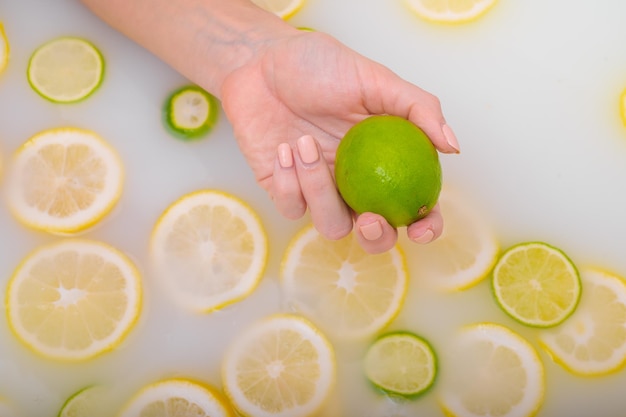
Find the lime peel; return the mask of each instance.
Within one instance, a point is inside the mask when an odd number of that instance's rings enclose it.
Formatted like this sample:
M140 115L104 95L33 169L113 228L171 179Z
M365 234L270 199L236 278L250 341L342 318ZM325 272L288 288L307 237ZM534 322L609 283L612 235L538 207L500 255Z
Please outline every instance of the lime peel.
M427 340L409 331L394 331L379 336L368 348L364 361L365 372L368 379L373 386L387 394L404 398L414 399L428 391L434 384L438 369L438 360L436 354L431 345Z

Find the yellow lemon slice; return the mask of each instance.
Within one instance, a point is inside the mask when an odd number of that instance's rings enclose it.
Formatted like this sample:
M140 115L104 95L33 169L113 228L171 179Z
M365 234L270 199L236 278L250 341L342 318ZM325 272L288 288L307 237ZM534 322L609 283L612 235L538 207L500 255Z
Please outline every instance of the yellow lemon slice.
M455 23L466 22L474 20L486 13L495 4L497 0L405 0L408 7L420 17L424 19L436 22L451 23Z
M440 206L445 225L442 235L436 240L427 245L412 246L410 254L411 265L414 269L416 277L443 291L456 291L468 288L476 284L489 275L499 255L499 244L494 232L490 226L470 202L457 191L445 186L439 198Z
M28 64L27 75L31 87L41 96L53 102L68 103L79 101L91 95L100 85L103 79L105 66L103 57L97 48L90 42L81 38L69 37L62 37L48 42L39 47L32 55Z
M284 19L287 19L292 16L304 5L305 1L303 0L252 0L256 5L270 12L271 12Z
M407 331L395 331L383 335L376 339L367 350L364 360L364 368L366 376L373 385L387 393L398 396L412 398L427 391L434 383L437 373L437 357L430 343L423 338Z
M11 170L11 179L9 187L9 200L13 213L23 224L36 229L59 234L70 234L82 231L96 224L109 213L118 201L122 193L124 176L122 162L114 149L94 132L76 128L55 128L38 133L23 144L16 153Z
M119 414L119 417L209 417L234 417L234 413L224 398L213 386L184 379L177 378L160 381L146 386L133 396Z
M534 415L542 405L544 396L545 386L544 369L539 357L533 347L519 335L502 326L489 323L482 323L468 326L462 329L456 340L451 341L452 347L446 360L447 372L440 385L441 391L440 403L447 416L480 417L488 416L511 417L529 417Z
M202 190L184 196L167 208L154 227L151 242L151 255L158 274L168 291L181 305L194 311L209 312L243 299L255 289L261 278L266 266L268 251L267 236L259 217L247 204L232 195L213 190Z
M563 251L542 242L530 242L516 245L504 252L495 265L493 272L492 286L497 303L503 310L513 318L523 324L535 327L551 327L561 323L574 312L578 304L582 291L582 287L578 270L574 264Z
M584 289L579 306L570 318L559 327L542 332L540 339L542 346L548 351L555 361L571 372L578 375L602 375L621 369L626 362L626 282L622 277L596 269L584 269L581 274Z
M10 49L8 40L3 26L0 21L0 73L2 73L5 69L8 64L9 58Z
M298 417L311 416L323 406L328 397L335 380L335 362L333 349L323 334L306 320L298 316L278 314L257 322L240 334L227 351L223 364L223 382L225 391L231 402L242 415L250 417Z
M114 348L122 342L139 317L142 297L139 272L129 258L108 244L86 240L71 239L61 241L39 248L26 257L16 269L9 281L6 296L7 315L11 330L23 343L34 351L46 357L64 360L85 360Z
M336 241L327 240L312 227L305 228L292 239L283 257L281 269L281 277L285 298L290 307L302 313L328 333L341 338L360 338L370 336L383 328L397 315L403 304L407 289L407 272L403 253L396 246L386 253L375 255L368 254L361 248L353 234Z

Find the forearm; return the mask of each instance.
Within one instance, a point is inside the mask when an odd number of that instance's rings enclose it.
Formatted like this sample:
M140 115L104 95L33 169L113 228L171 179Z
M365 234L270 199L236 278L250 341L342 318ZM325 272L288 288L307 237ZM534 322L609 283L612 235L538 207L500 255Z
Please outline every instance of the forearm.
M221 87L225 78L233 71L255 57L256 52L269 40L288 35L295 30L279 18L258 8L247 0L80 0L97 15L113 27L150 51L188 78L216 96L221 97Z

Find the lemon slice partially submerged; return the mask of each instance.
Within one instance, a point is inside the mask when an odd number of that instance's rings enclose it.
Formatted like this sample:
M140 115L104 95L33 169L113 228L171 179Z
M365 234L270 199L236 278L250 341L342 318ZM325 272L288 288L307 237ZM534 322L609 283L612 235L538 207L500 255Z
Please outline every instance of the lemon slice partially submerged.
M39 47L32 55L28 64L27 75L31 87L41 96L53 102L64 103L77 102L91 95L100 85L104 76L104 60L98 49L90 42L82 38L70 37L62 37L48 42Z
M156 272L170 295L185 308L199 312L213 311L245 298L256 288L265 269L268 252L267 235L257 214L243 201L229 194L215 190L202 190L183 196L167 208L154 227L151 242L151 253Z
M516 245L505 251L498 260L493 271L492 287L498 305L511 317L523 324L535 327L551 327L561 323L573 313L579 302L582 290L579 273L575 265L564 252L543 242L529 242Z
M332 241L319 234L315 228L308 226L294 237L283 257L281 272L282 286L287 304L307 317L326 332L333 336L347 339L369 337L384 327L397 315L403 304L407 289L408 277L403 254L397 246L382 254L372 255L362 250L353 233L340 240Z
M160 381L146 386L131 398L118 417L221 417L234 417L234 413L224 398L214 387L189 380L176 378Z
M11 170L9 200L13 213L23 224L36 229L59 234L70 234L80 232L96 224L108 214L118 201L122 193L124 172L122 163L116 151L94 132L76 128L55 128L38 133L23 144L16 152Z
M424 19L437 22L452 23L468 22L476 19L488 11L498 0L405 0L409 8L415 12L419 16Z
M41 247L25 258L15 271L9 282L6 295L7 316L11 330L25 345L43 356L56 359L77 361L90 358L112 349L123 341L139 317L142 297L140 274L130 259L121 252L107 244L95 241L70 239L61 241Z
M271 12L284 19L287 19L295 14L304 4L305 0L252 0L256 5L270 12Z
M543 331L540 338L543 347L548 351L555 361L571 372L578 375L602 375L621 369L626 363L626 281L622 277L603 271L595 269L584 269L581 273L584 289L579 306L573 314L567 321L557 328Z
M223 364L223 382L225 391L232 403L242 415L250 417L301 417L310 416L319 410L326 401L335 380L335 364L334 351L325 336L308 321L296 315L279 314L270 316L254 324L239 335L227 351Z
M422 280L439 290L448 291L456 291L468 288L476 284L488 276L498 258L499 250L499 244L494 232L477 209L463 196L456 190L444 186L439 202L445 225L442 235L437 239L427 245L411 246L408 257L417 279Z
M441 388L441 405L447 416L470 417L497 416L502 417L529 417L535 415L543 402L545 387L544 369L539 357L533 347L519 335L500 325L489 323L481 323L468 326L462 329L456 340L451 341L451 347L445 360L447 372L439 387Z

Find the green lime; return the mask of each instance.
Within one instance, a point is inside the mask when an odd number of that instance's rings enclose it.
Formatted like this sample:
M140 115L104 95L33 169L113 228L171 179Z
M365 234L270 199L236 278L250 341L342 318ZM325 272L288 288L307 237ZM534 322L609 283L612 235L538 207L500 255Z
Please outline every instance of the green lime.
M101 386L89 386L78 391L69 397L63 405L57 417L94 417L103 415L105 413L101 410L106 408L104 403L106 398L104 395L104 388Z
M74 37L62 37L48 42L36 49L29 61L27 72L27 78L32 88L41 96L53 102L62 103L70 103L79 101L91 95L101 84L104 76L105 61L98 49L91 43L83 39Z
M185 86L175 91L167 98L164 109L164 120L166 125L172 134L179 138L187 140L200 138L210 132L217 120L219 109L218 102L216 98L201 88L196 86Z
M552 327L561 323L574 312L579 302L582 290L581 280L577 268L564 252L543 242L529 242L519 244L510 248L501 255L494 268L492 279L492 287L498 305L509 315L520 323L534 327Z
M386 333L378 338L367 350L364 362L365 373L370 382L376 387L389 394L410 398L423 393L433 385L437 374L437 357L429 342L421 337L406 331Z
M338 190L347 204L358 213L373 212L381 215L394 227L406 226L427 215L437 202L442 186L442 175L437 150L423 131L408 120L396 116L380 115L370 117L354 125L347 133L339 144L336 155L335 174Z

